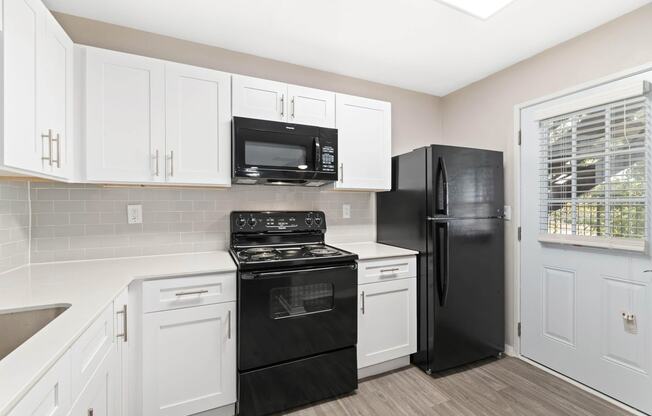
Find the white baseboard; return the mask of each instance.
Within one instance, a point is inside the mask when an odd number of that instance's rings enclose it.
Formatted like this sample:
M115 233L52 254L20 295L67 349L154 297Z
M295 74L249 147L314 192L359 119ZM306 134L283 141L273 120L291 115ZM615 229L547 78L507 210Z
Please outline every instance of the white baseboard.
M648 415L637 410L600 392L589 387L553 370L540 364L521 355L515 355L515 357L524 361L531 365L544 371L547 373L552 375L565 381L582 390L600 398L636 416L648 416Z
M410 365L410 356L403 356L395 359L370 366L358 369L358 380L365 378L395 370L400 368L405 367Z
M516 353L515 349L512 345L506 344L505 343L504 350L504 354L508 356L514 357L518 357L517 353Z

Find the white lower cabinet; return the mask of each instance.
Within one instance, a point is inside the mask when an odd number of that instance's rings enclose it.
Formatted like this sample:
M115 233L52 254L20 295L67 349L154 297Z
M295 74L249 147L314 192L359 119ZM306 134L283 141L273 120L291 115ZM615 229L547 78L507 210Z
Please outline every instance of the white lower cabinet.
M74 403L68 416L112 416L120 414L120 364L118 352L116 348L111 348L95 372L84 390Z
M358 368L363 368L410 355L416 351L416 317L417 313L416 304L416 276L411 277L359 285L358 302L358 342L357 346L358 362ZM365 270L362 266L358 270Z
M185 416L231 404L236 401L236 363L235 302L224 303L163 311L145 314L143 320L143 414L149 416Z

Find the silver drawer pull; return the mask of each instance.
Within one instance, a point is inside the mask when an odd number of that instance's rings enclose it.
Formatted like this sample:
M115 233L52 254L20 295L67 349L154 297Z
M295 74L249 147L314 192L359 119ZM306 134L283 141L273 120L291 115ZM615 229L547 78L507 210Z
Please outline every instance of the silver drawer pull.
M123 332L116 335L116 337L121 338L123 338L123 341L126 342L128 341L127 325L128 325L127 309L127 305L123 305L123 310L115 312L117 313L115 314L121 314L123 319Z
M208 290L196 290L198 291L179 292L175 293L175 296L179 296L196 295L205 294L203 293L208 293Z
M381 269L380 272L383 273L390 273L395 272L400 270L401 269L397 267L395 268Z
M365 313L365 293L366 292L362 291L360 297L361 295L361 311L364 316Z
M228 339L231 339L231 310L229 310L228 313Z

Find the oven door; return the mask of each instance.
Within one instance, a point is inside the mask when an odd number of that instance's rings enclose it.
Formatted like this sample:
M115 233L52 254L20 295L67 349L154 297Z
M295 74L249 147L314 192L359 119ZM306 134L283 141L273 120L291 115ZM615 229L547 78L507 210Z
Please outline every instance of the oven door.
M355 345L357 340L357 268L355 264L264 272L242 273L239 278L238 313L238 367L242 371L300 358Z
M320 169L320 148L319 129L315 127L240 118L234 118L233 157L235 176L248 176L254 178L282 178L311 179Z

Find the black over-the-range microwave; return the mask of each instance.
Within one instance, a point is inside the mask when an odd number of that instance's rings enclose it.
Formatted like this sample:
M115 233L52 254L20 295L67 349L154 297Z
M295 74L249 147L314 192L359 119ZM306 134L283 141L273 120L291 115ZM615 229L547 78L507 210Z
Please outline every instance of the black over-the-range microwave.
M336 129L238 117L233 117L232 136L232 173L233 183L242 184L263 184L320 186L337 180L337 142L338 134Z

